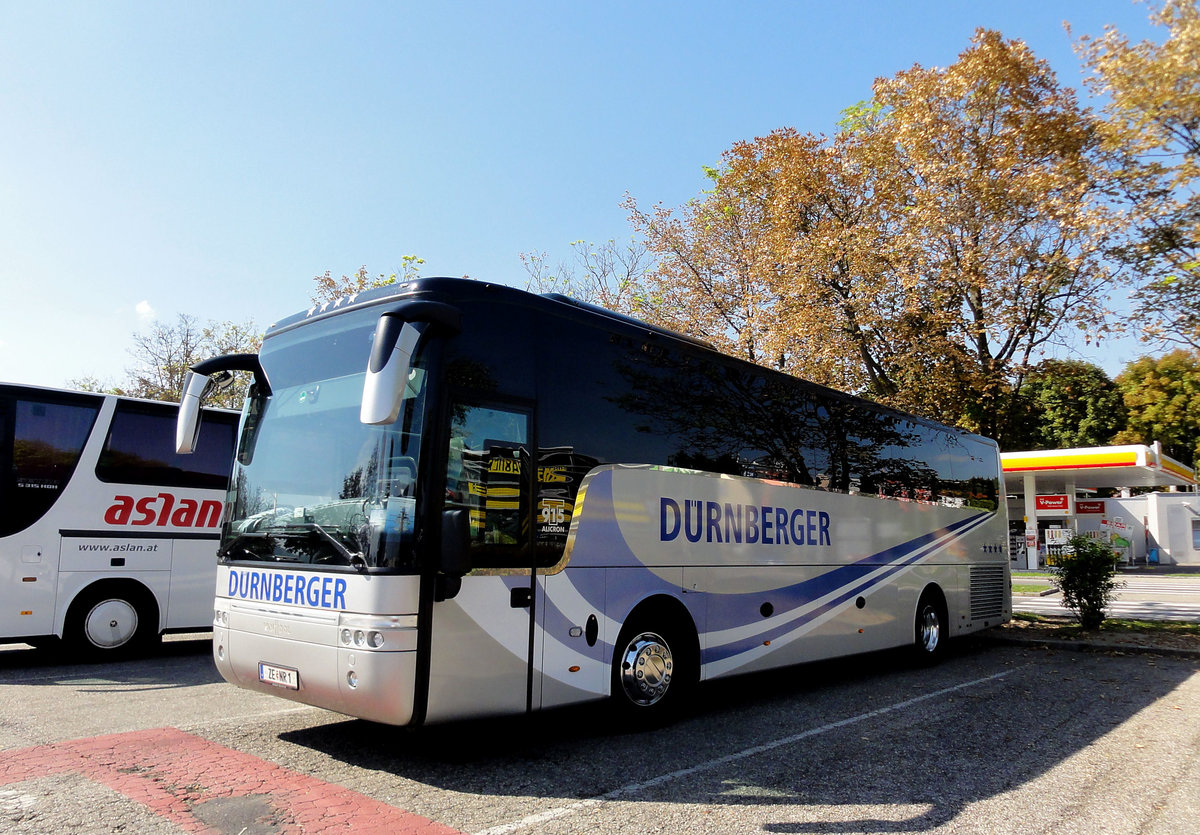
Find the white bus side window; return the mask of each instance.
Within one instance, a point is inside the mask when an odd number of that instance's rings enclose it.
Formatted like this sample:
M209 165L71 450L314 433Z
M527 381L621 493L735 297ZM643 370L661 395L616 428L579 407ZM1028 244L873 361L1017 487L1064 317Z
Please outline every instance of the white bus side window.
M22 399L12 400L10 416L12 461L7 465L0 491L0 535L7 535L28 528L50 509L69 481L97 416L101 400L93 398L62 402Z
M119 401L96 466L96 476L102 481L112 483L142 484L211 489L225 489L233 453L237 416L207 411L202 419L200 439L193 454L179 455L175 448L176 409L162 405L130 401Z

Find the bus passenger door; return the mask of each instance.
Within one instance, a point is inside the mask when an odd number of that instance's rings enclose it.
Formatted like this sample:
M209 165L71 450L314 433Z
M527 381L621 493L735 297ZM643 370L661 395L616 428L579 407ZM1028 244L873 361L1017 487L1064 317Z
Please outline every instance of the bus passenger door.
M471 572L463 578L461 590L451 599L434 603L427 721L527 711L530 697L530 663L533 607L532 586L533 545L532 504L533 467L529 412L511 407L455 403L452 408L445 509L465 509L469 515Z

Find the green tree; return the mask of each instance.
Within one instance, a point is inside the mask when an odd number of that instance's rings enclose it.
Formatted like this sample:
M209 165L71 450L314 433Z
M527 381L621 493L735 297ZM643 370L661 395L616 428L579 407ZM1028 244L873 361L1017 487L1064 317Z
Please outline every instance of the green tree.
M1178 349L1158 358L1146 357L1129 364L1116 379L1128 414L1128 428L1117 436L1117 442L1150 444L1158 440L1167 455L1189 466L1200 464L1200 352Z
M1200 15L1195 0L1168 0L1162 6L1152 5L1151 21L1167 30L1164 42L1132 43L1117 30L1109 28L1102 37L1082 37L1078 48L1092 74L1090 85L1105 103L1100 133L1112 164L1112 187L1127 209L1130 241L1116 252L1139 272L1143 281L1135 296L1146 339L1181 344L1200 350Z
M1125 409L1121 391L1102 369L1090 363L1072 360L1045 360L1033 368L1025 378L1019 389L1019 408L1024 411L1025 419L1015 421L1008 442L1011 449L1055 449L1106 445L1126 427Z

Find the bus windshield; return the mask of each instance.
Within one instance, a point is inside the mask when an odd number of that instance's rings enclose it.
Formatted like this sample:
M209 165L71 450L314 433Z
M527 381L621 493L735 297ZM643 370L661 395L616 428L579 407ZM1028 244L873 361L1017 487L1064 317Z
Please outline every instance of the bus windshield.
M359 421L366 366L378 313L365 310L358 314L344 315L279 334L264 344L260 359L272 388L267 397L253 391L247 403L230 491L230 511L220 551L222 560L401 569L413 567L413 536L416 505L415 490L425 396L425 372L420 357L414 357L398 420L390 426L367 426Z

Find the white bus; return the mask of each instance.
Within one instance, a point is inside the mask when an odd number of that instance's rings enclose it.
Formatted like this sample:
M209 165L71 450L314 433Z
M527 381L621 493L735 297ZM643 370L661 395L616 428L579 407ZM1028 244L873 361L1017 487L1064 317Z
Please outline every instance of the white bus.
M473 280L423 279L361 293L287 318L269 329L258 357L197 366L180 412L180 448L189 447L208 374L221 367L254 370L257 380L245 407L219 556L213 652L220 674L236 685L379 722L402 725L529 711L609 697L634 720L669 716L702 680L903 645L934 658L949 638L1001 623L1011 614L1006 522L995 442L894 411L720 354L703 343L558 296L538 296Z
M143 648L164 631L210 629L216 550L237 425L236 413L208 411L196 455L181 456L175 452L176 405L113 396L0 383L0 640L41 645L63 639L77 653L97 659L115 657Z

